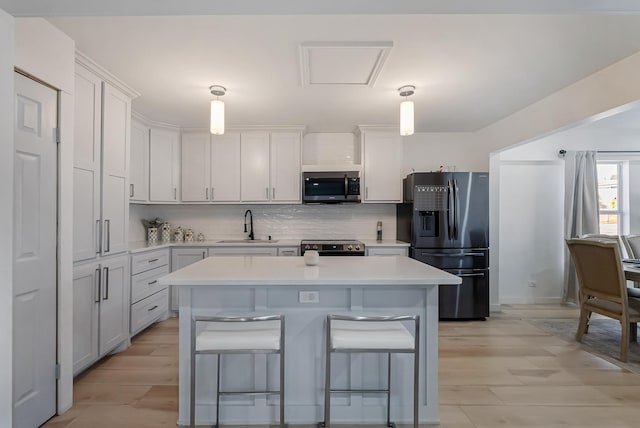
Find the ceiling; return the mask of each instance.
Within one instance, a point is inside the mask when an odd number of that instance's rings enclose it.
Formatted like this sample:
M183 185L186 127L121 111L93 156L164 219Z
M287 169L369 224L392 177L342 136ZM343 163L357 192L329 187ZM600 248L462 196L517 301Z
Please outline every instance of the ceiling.
M637 11L638 2L558 1L485 1L480 9L475 1L380 1L372 12L370 1L327 1L277 0L269 12L259 9L265 2L248 0L232 2L212 1L170 2L165 0L129 2L118 0L102 3L93 0L73 1L0 0L0 7L17 15L139 15L146 11L150 16L105 16L51 17L50 21L76 41L77 48L142 94L134 103L134 110L153 120L188 127L208 127L209 85L227 86L225 97L227 126L276 125L306 125L308 132L352 132L357 124L398 126L399 86L415 84L416 132L474 132L640 50L640 14L604 14L597 11ZM304 85L301 63L301 45L348 43L392 45L373 83L350 85ZM324 77L364 69L371 56L359 51L353 56L343 53L334 57L317 56ZM175 10L174 3L189 3L184 10ZM455 6L472 14L452 13ZM150 5L145 11L136 9L142 2ZM170 16L175 13L193 13L189 16ZM394 7L401 14L388 14Z

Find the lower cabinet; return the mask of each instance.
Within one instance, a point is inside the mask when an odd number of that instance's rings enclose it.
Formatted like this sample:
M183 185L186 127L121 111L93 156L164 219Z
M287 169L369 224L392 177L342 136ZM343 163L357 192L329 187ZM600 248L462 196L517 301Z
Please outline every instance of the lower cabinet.
M201 260L207 257L208 251L206 247L202 247L186 248L183 247L179 248L171 248L171 272L175 271ZM177 312L179 309L179 297L177 287L171 287L170 309Z
M128 306L129 260L128 255L106 258L90 262L77 264L74 267L73 292L73 366L74 376L123 343L128 340Z
M168 305L168 293L167 286L158 285L158 278L169 274L169 249L161 249L148 251L131 255L131 314L130 331L131 335L135 335L153 323L167 317Z

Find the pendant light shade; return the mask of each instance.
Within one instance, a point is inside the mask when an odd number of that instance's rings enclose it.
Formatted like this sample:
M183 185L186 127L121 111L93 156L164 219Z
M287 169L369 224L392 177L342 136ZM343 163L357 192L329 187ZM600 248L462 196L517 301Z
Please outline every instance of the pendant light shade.
M224 102L216 98L216 99L211 101L210 112L210 133L216 135L220 135L224 134L225 128L225 109ZM222 96L226 93L226 89L221 86L211 86L210 89L211 93L217 97Z
M400 136L408 136L414 134L414 102L406 99L407 97L413 94L416 86L408 85L409 86L404 86L398 89L401 96L405 98L405 100L400 103Z

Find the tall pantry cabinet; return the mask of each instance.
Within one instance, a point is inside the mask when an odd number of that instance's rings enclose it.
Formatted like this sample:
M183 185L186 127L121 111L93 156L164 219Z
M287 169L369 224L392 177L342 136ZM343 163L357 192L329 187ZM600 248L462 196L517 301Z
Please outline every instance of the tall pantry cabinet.
M79 372L124 342L128 340L128 324L129 264L127 252L128 235L129 159L131 100L137 93L78 52L76 59L74 136L74 328L74 374Z

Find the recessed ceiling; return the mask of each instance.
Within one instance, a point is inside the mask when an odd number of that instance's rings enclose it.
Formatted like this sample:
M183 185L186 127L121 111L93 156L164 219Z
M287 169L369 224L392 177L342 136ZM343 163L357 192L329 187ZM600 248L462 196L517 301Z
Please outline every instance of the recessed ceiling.
M207 127L210 95L208 87L214 82L228 88L225 98L227 126L268 125L306 125L309 132L352 132L357 124L398 125L399 96L396 89L407 84L416 85L415 102L416 132L476 131L640 50L640 15L463 15L342 15L93 17L51 18L51 22L75 40L77 48L143 94L133 102L134 110L154 120L189 127ZM308 41L336 42L381 40L393 42L393 48L373 86L301 85L299 46ZM332 63L324 58L324 73L330 72ZM341 64L333 63L337 71Z

